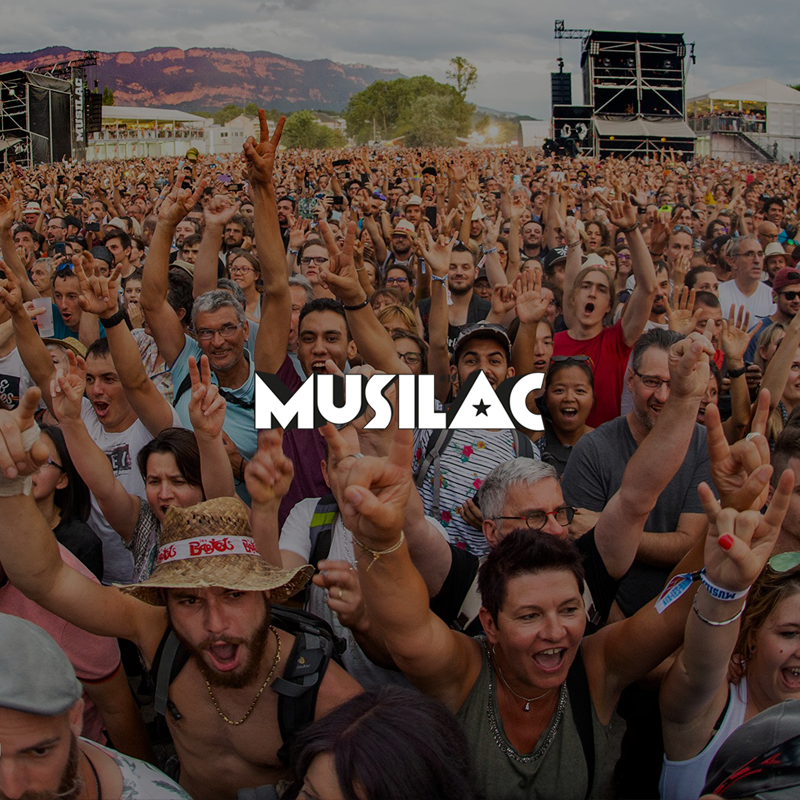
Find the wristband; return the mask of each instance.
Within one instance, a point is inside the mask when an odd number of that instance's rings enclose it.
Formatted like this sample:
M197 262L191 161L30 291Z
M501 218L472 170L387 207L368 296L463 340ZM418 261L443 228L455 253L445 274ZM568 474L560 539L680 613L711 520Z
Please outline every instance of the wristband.
M290 248L287 248L288 253L296 257L299 255L299 250L294 250Z
M447 275L441 277L433 274L431 276L432 281L437 281L443 284L445 284L447 280Z
M657 599L655 605L655 609L660 615L672 604L685 594L694 582L700 580L704 570L699 570L695 572L679 574L675 575L667 584Z
M746 366L736 369L728 369L727 374L728 378L738 378L746 373Z
M623 233L626 234L631 232L635 230L639 227L639 224L637 220L632 227L626 228L619 227L618 230Z
M580 245L581 241L579 240L575 240L577 241L569 242L567 243L567 247L575 247Z
M6 497L22 495L30 495L32 490L32 475L20 476L13 478L9 478L0 472L0 497ZM25 453L28 454L32 447L39 438L40 432L39 426L35 424L21 433L22 444Z
M364 308L369 305L369 299L370 298L366 297L362 302L355 305L343 305L344 310L349 311L355 311L360 310Z
M721 601L732 601L744 598L748 594L750 587L741 591L734 591L725 589L717 586L708 579L704 569L701 575L701 580L703 585L709 594L714 598Z
M705 624L714 627L721 627L733 623L741 617L745 608L744 603L736 614L727 620L719 621L711 620L703 616L698 607L697 602L697 595L693 599L693 610L697 617Z
M483 252L484 256L497 252L497 248L496 246L492 248L484 250Z
M126 320L126 314L124 308L120 307L114 315L106 319L100 318L100 321L106 330L115 326Z

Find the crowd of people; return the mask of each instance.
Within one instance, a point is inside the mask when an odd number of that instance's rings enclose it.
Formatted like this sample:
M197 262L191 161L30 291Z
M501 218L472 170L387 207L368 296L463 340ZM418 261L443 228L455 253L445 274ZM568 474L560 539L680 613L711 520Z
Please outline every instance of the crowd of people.
M241 155L58 164L0 172L0 798L56 799L330 800L663 798L792 797L800 784L800 257L800 182L795 166L692 161L559 158L524 149L281 151L282 119L271 134L262 111L260 140L248 139ZM526 402L541 423L529 429L411 429L394 382L384 391L394 413L385 427L369 426L370 410L349 425L259 431L255 419L256 373L276 375L292 395L313 375L433 375L428 403L445 412L480 372L501 394L505 380L538 373L542 381Z

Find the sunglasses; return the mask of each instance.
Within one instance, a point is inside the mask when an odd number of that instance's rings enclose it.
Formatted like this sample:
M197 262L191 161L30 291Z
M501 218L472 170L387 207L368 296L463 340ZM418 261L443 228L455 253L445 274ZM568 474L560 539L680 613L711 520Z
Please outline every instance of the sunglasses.
M800 297L800 292L792 291L788 291L780 293L779 292L779 296L783 297L790 301L794 301L799 295Z
M770 570L777 573L785 573L800 566L800 552L784 552L772 556L766 563Z
M686 233L693 235L693 231L688 226L679 224L674 226L672 230L673 234L681 232Z
M593 368L593 362L591 357L587 355L573 355L571 356L552 356L550 362L551 364L564 363L588 363Z

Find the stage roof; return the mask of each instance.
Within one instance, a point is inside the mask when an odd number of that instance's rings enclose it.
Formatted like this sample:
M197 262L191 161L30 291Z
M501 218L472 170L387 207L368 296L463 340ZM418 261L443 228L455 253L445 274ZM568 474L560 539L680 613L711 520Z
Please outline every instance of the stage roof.
M682 120L671 120L667 119L649 120L640 118L620 120L613 120L598 118L594 118L595 127L599 135L604 136L648 138L696 138L694 131Z
M800 92L784 84L769 78L762 78L717 90L695 98L691 98L689 102L708 100L722 100L800 105Z
M139 121L143 122L188 123L207 123L211 124L212 120L180 111L170 109L126 107L116 106L102 106L103 124L111 124L115 122L129 123Z

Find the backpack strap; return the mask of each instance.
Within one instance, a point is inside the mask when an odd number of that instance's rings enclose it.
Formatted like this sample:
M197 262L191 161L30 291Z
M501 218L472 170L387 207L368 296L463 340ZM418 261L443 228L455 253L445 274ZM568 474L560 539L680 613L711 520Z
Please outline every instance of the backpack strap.
M431 508L429 514L436 520L440 520L440 482L441 478L440 457L441 453L453 437L455 430L436 429L430 436L424 457L420 463L420 467L415 479L415 484L418 488L423 485L431 465L433 463L434 471L432 489L433 494Z
M296 735L314 720L317 696L329 662L333 654L333 643L324 637L300 629L295 635L295 641L282 676L275 679L271 687L279 696L278 707L278 723L283 743L277 755L284 764L288 764L289 750Z
M309 562L318 572L317 564L327 558L331 550L333 526L339 511L338 504L334 495L330 494L319 499L309 524L309 531L311 546Z
M186 664L189 658L189 652L180 641L173 630L169 627L159 645L149 674L154 678L155 689L154 694L154 708L157 714L165 716L168 709L176 721L182 717L173 703L168 698L169 686Z
M247 410L255 410L255 399L248 401L237 397L231 392L223 388L218 386L218 393L229 403L238 406ZM187 374L174 394L173 407L175 407L182 396L191 389L191 376Z
M590 798L593 787L595 772L595 760L594 737L592 714L592 702L584 663L580 646L575 659L567 677L567 686L570 698L570 705L573 718L581 743L587 767L588 779L586 799Z
M517 429L515 427L512 431L513 440L516 454L516 458L524 457L534 459L535 457L535 451L534 446L529 437Z

